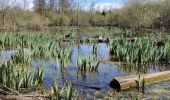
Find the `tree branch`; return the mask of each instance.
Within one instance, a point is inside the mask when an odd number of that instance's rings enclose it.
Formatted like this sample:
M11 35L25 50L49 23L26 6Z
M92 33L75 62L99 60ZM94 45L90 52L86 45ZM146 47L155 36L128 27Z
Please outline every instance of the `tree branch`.
M16 1L17 0L14 0L11 4L4 9L2 7L2 11L0 11L0 13L3 13L7 11Z

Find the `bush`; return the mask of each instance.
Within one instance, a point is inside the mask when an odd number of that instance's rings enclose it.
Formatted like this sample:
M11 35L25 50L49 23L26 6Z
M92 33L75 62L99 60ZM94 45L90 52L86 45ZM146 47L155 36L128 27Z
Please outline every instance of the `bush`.
M68 26L70 24L70 20L66 14L58 14L60 15L56 15L53 19L51 25L56 26Z

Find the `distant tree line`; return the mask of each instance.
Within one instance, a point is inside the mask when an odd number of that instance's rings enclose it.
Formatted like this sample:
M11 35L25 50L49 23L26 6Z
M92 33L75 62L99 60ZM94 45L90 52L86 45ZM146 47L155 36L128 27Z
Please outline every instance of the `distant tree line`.
M19 4L14 1L16 0L0 0L0 20L0 29L3 29L16 30L19 28L32 28L41 29L46 27L57 26L76 26L79 24L80 27L112 27L129 28L133 29L150 28L163 29L165 30L170 28L170 0L126 0L126 1L122 8L118 9L105 10L101 11L95 10L94 7L95 3L93 1L88 12L86 9L85 11L81 6L79 10L77 10L77 0L34 0L33 3L34 5L33 10L28 9L29 0L23 0L23 2ZM79 17L79 19L77 19L77 18L77 13ZM22 6L20 5L24 5L24 7Z

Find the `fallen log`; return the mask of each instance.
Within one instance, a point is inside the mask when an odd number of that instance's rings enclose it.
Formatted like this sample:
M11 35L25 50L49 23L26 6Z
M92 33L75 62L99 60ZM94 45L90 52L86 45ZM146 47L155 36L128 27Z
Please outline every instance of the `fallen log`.
M19 92L9 88L8 87L1 84L0 85L0 95L3 95L1 94L6 95L20 95Z
M18 96L12 95L1 95L0 93L0 100L51 100L51 97L48 95L16 95Z
M109 83L110 87L111 87L118 90L127 90L131 88L137 88L138 86L137 82L135 81L138 81L139 78L139 75L133 75L129 76L121 77L116 77ZM140 75L141 78L144 79L145 83L145 85L149 85L164 81L166 81L170 80L170 71L166 71L162 72L159 72L147 74L144 74Z
M17 91L7 87L7 86L0 84L0 100L51 100L50 97L51 96L47 94L45 95L46 94L42 95L37 93L38 94L27 95L23 95L21 94Z

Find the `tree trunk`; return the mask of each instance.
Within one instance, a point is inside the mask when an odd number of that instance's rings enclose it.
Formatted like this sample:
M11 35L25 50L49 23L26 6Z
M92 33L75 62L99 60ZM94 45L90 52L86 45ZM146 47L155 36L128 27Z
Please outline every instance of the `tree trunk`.
M4 24L2 26L4 32L5 28L4 30L5 26L5 12L3 10L2 15L3 20L2 24Z

